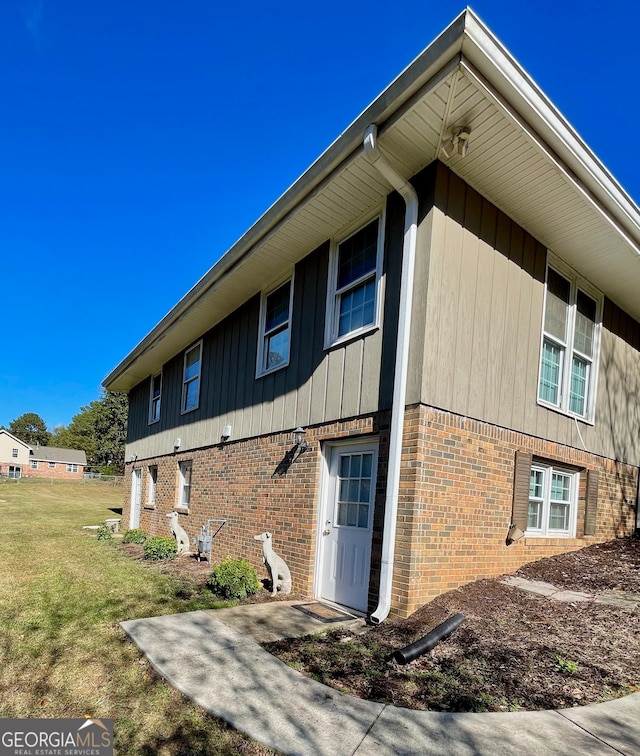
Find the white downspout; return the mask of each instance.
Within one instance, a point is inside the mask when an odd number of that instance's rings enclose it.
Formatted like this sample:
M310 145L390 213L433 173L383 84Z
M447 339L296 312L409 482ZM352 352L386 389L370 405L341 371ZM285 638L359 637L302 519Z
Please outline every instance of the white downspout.
M364 138L364 150L372 164L379 172L401 195L406 205L399 311L392 410L389 446L387 482L378 606L369 618L373 624L380 624L389 614L391 602L401 462L410 336L410 330L417 235L418 197L412 185L391 166L377 145L377 127L372 124L367 128Z

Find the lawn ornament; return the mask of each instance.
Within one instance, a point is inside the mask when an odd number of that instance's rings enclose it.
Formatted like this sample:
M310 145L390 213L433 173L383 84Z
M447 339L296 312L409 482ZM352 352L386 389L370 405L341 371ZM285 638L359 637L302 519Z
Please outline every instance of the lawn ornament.
M172 533L176 539L178 546L177 553L189 553L189 536L179 523L178 518L178 513L174 511L166 514L167 517L170 518L170 528Z
M254 537L254 539L262 542L263 548L263 561L267 568L272 584L272 596L276 595L278 590L284 594L290 594L292 587L292 583L289 568L282 558L276 554L273 550L272 534L268 531Z

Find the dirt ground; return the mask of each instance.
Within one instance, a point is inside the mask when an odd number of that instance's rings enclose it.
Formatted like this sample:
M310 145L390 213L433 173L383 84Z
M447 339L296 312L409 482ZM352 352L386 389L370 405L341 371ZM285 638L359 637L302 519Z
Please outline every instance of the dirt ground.
M386 702L413 709L445 711L492 711L553 709L605 701L639 689L640 683L640 611L593 603L564 603L524 592L494 579L477 581L438 597L405 620L389 621L358 636L336 630L321 640L293 640L270 645L268 650L298 670L339 690L371 700ZM603 591L640 594L640 540L621 539L526 565L515 574L529 579L550 582L559 588L593 593ZM457 612L466 617L454 634L427 654L403 666L389 659L391 652L415 641Z
M351 695L413 709L443 711L507 711L563 708L609 700L640 689L640 608L631 609L595 603L566 603L527 593L492 578L471 583L431 601L405 620L388 620L357 635L338 630L319 638L296 639L267 645L269 651L302 673ZM640 594L640 540L621 539L525 565L515 575L552 584L561 589L596 593L604 591ZM430 652L403 666L390 659L392 652L416 640L453 615L460 613L466 618L454 633ZM153 567L202 586L208 578L210 566L187 556ZM122 545L131 558L142 559L142 549L137 545ZM251 601L272 600L266 590Z

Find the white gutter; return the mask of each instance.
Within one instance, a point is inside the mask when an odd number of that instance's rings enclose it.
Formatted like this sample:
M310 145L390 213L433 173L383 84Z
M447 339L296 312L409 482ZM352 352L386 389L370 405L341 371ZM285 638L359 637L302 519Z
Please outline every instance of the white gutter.
M367 128L364 138L364 150L371 163L404 199L406 206L399 310L392 410L389 446L387 481L378 605L369 620L376 625L387 619L391 606L392 587L402 448L410 336L410 330L417 235L418 197L412 185L393 168L379 149L377 142L377 127L373 124Z

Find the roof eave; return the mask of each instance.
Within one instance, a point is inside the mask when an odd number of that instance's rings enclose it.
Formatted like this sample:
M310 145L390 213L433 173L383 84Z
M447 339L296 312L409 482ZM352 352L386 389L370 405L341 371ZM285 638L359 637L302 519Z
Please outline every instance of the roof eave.
M471 69L502 99L526 128L535 135L542 148L551 150L555 158L585 197L594 202L636 254L640 256L640 210L529 76L472 11L466 9L439 35L329 147L320 157L261 217L149 333L105 379L103 385L112 391L127 391L142 379L133 368L140 357L156 347L192 307L238 266L251 258L252 252L264 238L278 228L323 182L327 181L356 153L361 150L364 131L372 122L382 129L385 123L401 111L434 76L457 61ZM173 355L159 355L168 358Z

